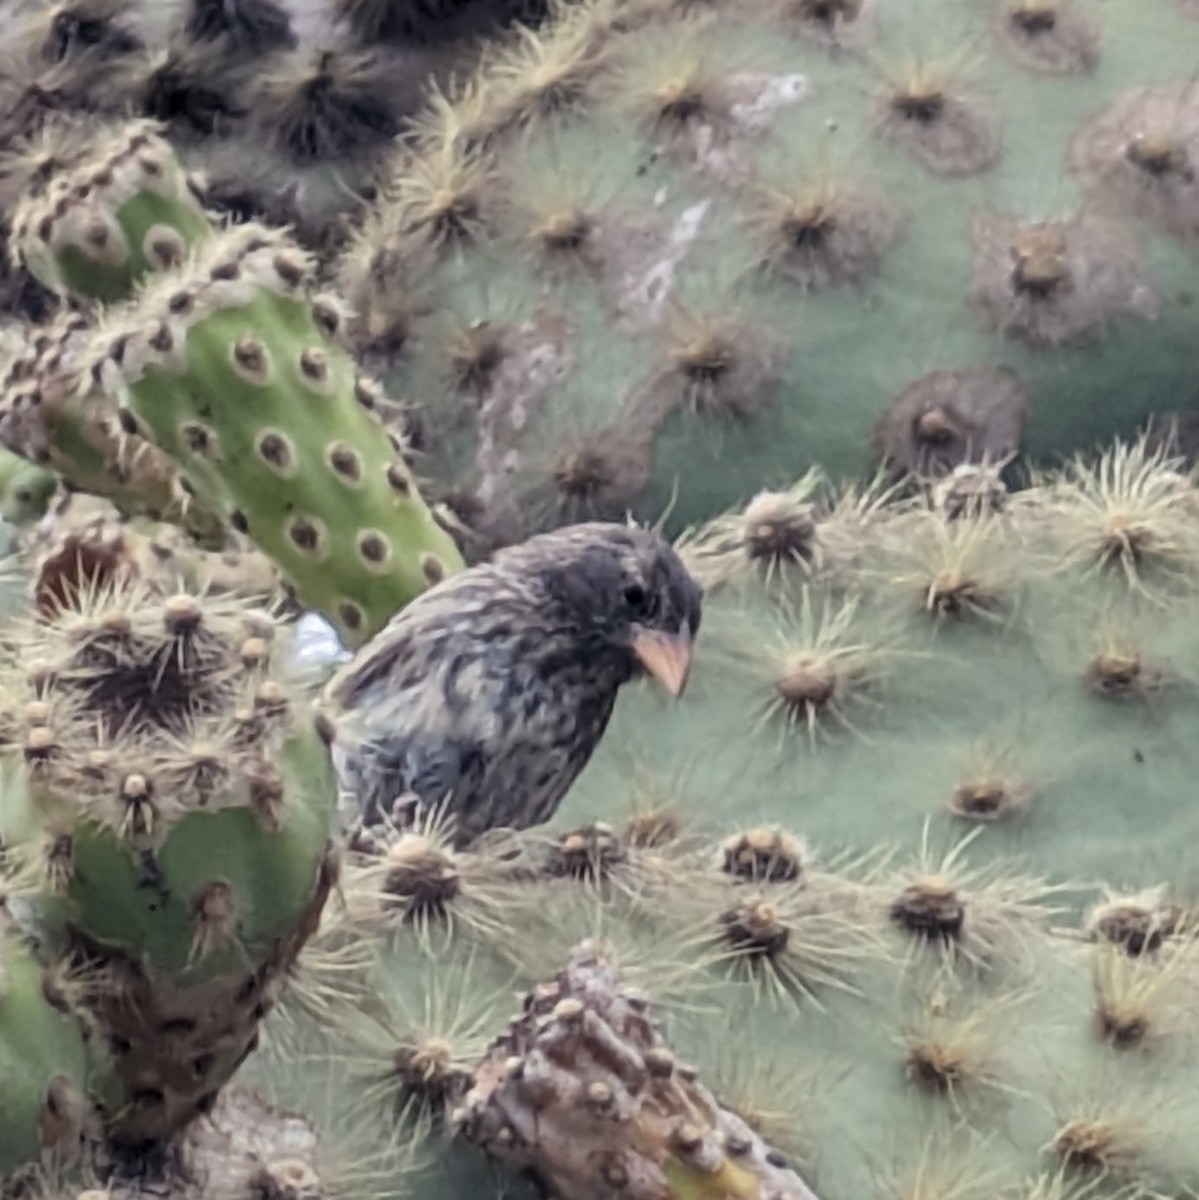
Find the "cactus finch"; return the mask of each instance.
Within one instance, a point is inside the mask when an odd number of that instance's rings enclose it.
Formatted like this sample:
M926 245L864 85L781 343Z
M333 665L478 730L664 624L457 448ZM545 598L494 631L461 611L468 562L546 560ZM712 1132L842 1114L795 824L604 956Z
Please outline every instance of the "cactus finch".
M620 686L641 675L652 676L675 698L684 692L701 617L702 591L670 546L650 531L597 522L562 528L497 552L490 560L447 578L406 607L331 680L324 695L337 732L333 755L343 790L354 796L358 815L368 827L397 818L407 804L446 813L457 843L463 846L491 828L524 829L549 819L589 759L606 729Z

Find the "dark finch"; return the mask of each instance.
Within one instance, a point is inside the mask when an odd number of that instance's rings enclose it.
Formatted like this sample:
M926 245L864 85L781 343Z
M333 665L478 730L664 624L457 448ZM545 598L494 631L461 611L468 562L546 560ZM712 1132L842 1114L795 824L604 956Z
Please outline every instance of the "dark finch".
M358 813L368 826L392 819L415 799L425 811L440 809L452 818L460 846L495 827L526 828L548 820L592 755L607 726L620 686L641 675L651 675L675 698L684 692L701 617L702 592L671 547L654 533L615 524L587 523L556 530L498 552L491 560L449 577L402 610L328 685L325 698L338 730L333 752L342 788L356 798Z

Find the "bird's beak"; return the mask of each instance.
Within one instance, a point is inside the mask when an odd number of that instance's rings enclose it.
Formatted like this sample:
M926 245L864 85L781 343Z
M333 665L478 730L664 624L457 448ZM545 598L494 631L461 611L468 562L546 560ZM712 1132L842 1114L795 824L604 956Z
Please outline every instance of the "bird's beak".
M692 657L692 645L690 640L682 635L637 629L632 641L632 650L645 669L676 699L681 696L686 686L690 672Z

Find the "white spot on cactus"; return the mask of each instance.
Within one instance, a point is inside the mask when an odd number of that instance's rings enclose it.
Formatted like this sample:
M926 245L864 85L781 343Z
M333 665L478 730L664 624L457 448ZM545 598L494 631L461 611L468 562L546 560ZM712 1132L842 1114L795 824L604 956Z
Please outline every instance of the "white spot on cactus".
M1161 299L1153 289L1146 285L1139 285L1132 290L1130 297L1130 311L1146 320L1155 320L1160 317L1162 308Z
M303 667L330 667L349 660L352 656L343 644L335 627L319 613L309 612L299 618L294 627L294 636L291 646L291 657L296 664Z
M731 105L730 114L737 123L748 130L759 131L769 128L777 110L807 98L812 93L809 79L800 73L781 76L766 76L742 74L733 76L730 82L736 92L743 87L756 88L756 92L751 99Z
M479 446L475 457L481 478L476 493L482 502L492 504L521 464L520 454L513 443L533 418L536 408L544 399L551 385L567 376L572 365L567 331L554 321L536 320L524 324L516 330L509 351L495 373L479 409Z
M652 321L657 320L672 289L676 270L686 257L698 236L711 204L711 199L704 199L690 206L679 216L670 232L663 254L639 277L627 281L620 303L620 312L623 317L633 317L637 312Z

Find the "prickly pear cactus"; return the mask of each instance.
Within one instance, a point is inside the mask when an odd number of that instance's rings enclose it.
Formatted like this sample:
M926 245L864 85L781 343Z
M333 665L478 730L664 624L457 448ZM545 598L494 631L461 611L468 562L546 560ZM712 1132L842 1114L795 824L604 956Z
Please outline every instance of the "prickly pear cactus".
M312 295L312 260L278 231L247 223L205 243L182 270L162 275L127 307L112 312L93 340L90 371L120 404L125 425L182 465L193 492L259 546L295 585L303 602L327 614L354 644L376 632L408 600L461 564L456 547L422 500L396 437L389 442L373 411L382 398L335 341L344 316L337 299Z
M88 964L99 983L86 997L124 1087L123 1103L106 1114L112 1136L132 1143L163 1139L212 1106L219 1089L253 1047L289 966L313 929L334 879L336 856L329 838L335 796L324 724L315 722L296 683L288 678L278 622L245 602L181 593L168 597L119 579L6 633L9 677L2 710L5 744L0 830L16 867L13 889L29 899L43 935Z
M423 501L405 457L407 443L381 429L376 410L388 404L340 344L345 308L336 297L314 295L315 262L281 231L250 223L217 232L170 148L149 122L134 122L108 135L112 145L93 154L62 136L69 149L49 156L35 191L13 224L14 245L31 270L64 293L110 301L97 329L87 315L68 310L12 359L2 380L0 439L30 461L52 466L75 488L98 493L131 510L178 522L216 543L222 523L252 540L281 570L306 604L322 611L356 644L378 630L400 606L462 562L456 544Z
M329 911L308 968L336 963L366 930L378 957L361 1010L305 1038L308 1054L272 1043L248 1068L253 1081L305 1063L287 1102L302 1107L317 1100L346 1064L350 1112L389 1113L417 1161L408 1191L415 1196L476 1197L497 1187L479 1153L569 1200L611 1200L639 1194L676 1200L815 1196L1007 1194L1064 1196L1100 1184L1173 1195L1199 1182L1199 1164L1186 1131L1199 1094L1193 1079L1195 924L1177 906L1168 922L1159 896L1109 896L1083 929L1064 929L1069 897L1007 856L993 856L985 870L933 836L897 855L825 855L778 823L721 836L703 811L628 803L628 776L609 797L621 811L610 822L453 849L435 825L424 825L373 850L356 849L344 877L346 908ZM540 1195L505 1176L505 1194ZM1137 907L1162 919L1139 925Z
M21 154L12 152L5 181L9 190L24 184L10 224L11 257L50 290L73 301L110 303L129 298L146 274L182 264L192 246L215 231L188 177L154 121L137 120L111 126L93 125L90 139L69 123L52 125ZM23 330L25 345L7 350L0 392L0 435L6 446L33 463L51 466L71 487L105 495L130 510L178 520L209 541L219 536L219 520L187 493L175 467L152 446L120 429L114 404L74 370L73 360L91 323L85 315L68 309L40 328Z
M1194 880L1185 853L1193 811L1178 801L1198 763L1190 731L1195 713L1194 643L1199 497L1177 462L1141 442L1070 467L1010 496L982 471L952 475L932 500L907 501L868 490L836 491L812 474L789 490L766 493L683 540L688 562L707 586L703 637L686 704L667 716L636 692L618 706L613 728L562 811L564 820L602 817L601 798L619 795L631 761L642 764L642 784L708 821L778 823L821 845L863 853L886 843L917 850L926 825L942 850L973 834L960 866L1020 858L1038 875L1077 887L1072 905L1089 903L1096 879L1118 887L1169 884L1185 891Z
M20 458L54 472L68 487L108 498L125 511L178 522L209 544L223 535L220 520L188 494L178 467L154 446L121 430L116 407L93 382L81 375L81 362L90 343L91 324L81 313L66 311L43 326L28 329L27 343L0 364L0 441Z
M57 476L0 447L0 516L11 525L18 527L26 526L39 519L44 513L57 483Z
M712 5L699 12L671 0L591 1L568 8L551 27L496 48L470 82L426 112L413 158L398 157L394 179L342 262L342 289L358 312L359 345L376 355L389 388L427 404L436 466L463 518L504 537L585 515L662 517L677 531L819 465L835 478L868 474L875 463L937 475L963 461L1025 452L1043 464L1135 431L1153 411L1192 404L1191 297L1199 280L1196 238L1199 93L1190 78L1194 14L1167 0L1082 5L1069 0L944 0Z
M79 148L75 170L58 170L41 189L35 189L13 215L10 236L14 251L35 277L51 290L105 303L127 298L143 275L182 263L190 247L214 231L178 160L152 122L144 121L116 127L99 147Z
M18 1182L43 1165L69 1165L80 1157L92 1120L89 1089L89 1060L83 1030L72 1011L64 980L42 966L24 943L4 907L4 894L0 889L0 1187Z
M680 547L708 591L700 650L685 703L664 711L649 692L622 697L613 729L550 829L493 833L460 848L437 813L417 813L411 828L354 831L338 893L292 969L317 1007L276 1012L241 1077L287 1109L309 1113L336 1094L349 1124L382 1115L403 1155L406 1194L458 1198L497 1194L607 1200L642 1194L665 1200L1000 1194L1062 1198L1110 1186L1122 1194L1187 1195L1199 1184L1193 1140L1199 913L1183 848L1193 840L1191 807L1178 802L1193 771L1190 659L1199 553L1196 488L1171 459L1140 441L1007 491L995 469L959 468L922 495L830 487L816 472L688 534Z
M447 77L473 64L486 38L516 20L530 22L545 16L544 0L454 0L444 3L380 0L12 0L0 36L0 210L7 212L39 156L46 128L64 123L85 142L104 143L103 119L133 117L161 122L189 171L200 172L209 183L211 204L238 219L254 217L291 225L308 244L335 243L344 236L344 217L365 209L377 183L378 159L425 100L427 80ZM0 287L19 304L26 299L20 275L8 280L0 270Z
M22 540L23 559L28 565L28 590L39 613L73 605L98 588L134 583L168 597L182 588L197 594L232 594L269 601L281 599L282 585L270 561L245 545L214 553L197 547L177 525L123 519L111 503L85 493L72 493L57 499L44 519L26 533Z

